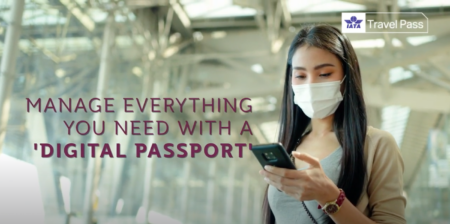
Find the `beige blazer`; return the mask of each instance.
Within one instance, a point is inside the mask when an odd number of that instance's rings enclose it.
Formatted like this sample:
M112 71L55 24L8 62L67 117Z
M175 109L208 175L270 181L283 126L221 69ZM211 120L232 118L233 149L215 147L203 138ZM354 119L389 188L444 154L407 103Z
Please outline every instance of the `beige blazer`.
M405 215L406 199L403 194L403 180L404 164L397 144L391 133L368 126L367 135L365 143L365 159L367 167L367 172L368 176L363 194L357 206L358 209L378 224L406 224Z

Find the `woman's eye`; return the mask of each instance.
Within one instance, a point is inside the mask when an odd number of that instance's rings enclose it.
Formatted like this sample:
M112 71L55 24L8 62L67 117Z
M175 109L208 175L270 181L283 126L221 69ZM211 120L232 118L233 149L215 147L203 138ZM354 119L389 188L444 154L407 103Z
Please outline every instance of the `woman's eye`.
M303 75L296 75L295 78L303 79L307 77Z
M328 73L324 74L320 74L321 77L326 77L331 75L331 73Z

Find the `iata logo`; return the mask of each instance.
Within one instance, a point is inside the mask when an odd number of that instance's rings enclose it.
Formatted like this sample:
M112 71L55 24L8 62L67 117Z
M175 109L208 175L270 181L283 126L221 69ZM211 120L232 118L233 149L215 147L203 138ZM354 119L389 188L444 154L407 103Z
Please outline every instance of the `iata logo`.
M351 20L345 20L345 21L347 24L347 28L352 29L352 28L356 29L360 29L361 27L361 22L364 20L358 20L356 16L353 16L349 19Z
M364 13L357 13L351 12L353 13L342 13L341 16L341 29L343 33L365 33L366 31L366 14Z

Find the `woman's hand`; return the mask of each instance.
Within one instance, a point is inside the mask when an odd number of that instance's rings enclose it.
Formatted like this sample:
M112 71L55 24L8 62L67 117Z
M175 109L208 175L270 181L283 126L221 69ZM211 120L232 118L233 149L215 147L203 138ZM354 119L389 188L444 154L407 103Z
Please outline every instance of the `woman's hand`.
M305 153L293 152L293 155L298 159L307 162L311 166L305 170L296 170L273 167L274 166L266 166L265 170L261 170L260 173L264 178L267 183L277 188L287 194L301 201L316 200L322 206L328 202L335 200L339 195L340 192L338 187L327 177L322 168L319 160Z

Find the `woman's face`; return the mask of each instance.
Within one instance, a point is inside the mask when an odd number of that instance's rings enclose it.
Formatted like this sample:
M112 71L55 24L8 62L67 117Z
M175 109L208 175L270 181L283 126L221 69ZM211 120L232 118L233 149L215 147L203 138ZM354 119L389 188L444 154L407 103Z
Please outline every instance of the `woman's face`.
M342 65L339 59L333 54L325 50L315 47L303 46L298 48L294 54L292 60L292 84L295 85L336 81L341 81L344 77Z

